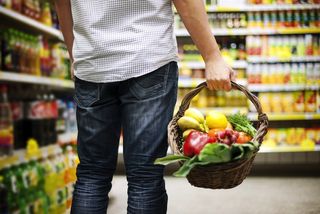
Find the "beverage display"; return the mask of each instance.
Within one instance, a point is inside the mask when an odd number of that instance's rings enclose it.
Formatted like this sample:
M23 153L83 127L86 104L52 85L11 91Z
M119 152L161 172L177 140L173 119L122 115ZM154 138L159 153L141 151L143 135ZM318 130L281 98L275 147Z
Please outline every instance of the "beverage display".
M318 128L308 128L298 127L296 128L291 128L273 129L269 129L264 141L262 145L265 146L281 146L292 145L301 146L304 141L311 141L311 144L315 145L316 144L320 145L320 129Z
M221 41L219 41L219 47L221 51L222 56L229 60L233 61L236 60L246 60L247 55L246 52L245 39L241 37L240 38L228 39L221 39ZM178 47L180 59L183 61L202 61L202 59L200 54L197 48L194 44L190 43L179 43Z
M253 84L296 84L314 86L320 84L320 72L319 74L320 67L320 63L279 63L261 64L252 64L248 65L247 71L247 75L248 83Z
M54 9L54 7L51 7L49 1L45 0L1 0L0 5L8 9L10 9L22 14L28 17L36 20L48 26L53 27L58 29L59 27L58 23Z
M232 91L228 92L216 91L202 90L198 95L194 97L191 103L192 106L201 109L201 108L222 107L246 107L247 105L247 100L245 96L245 95L238 91ZM190 90L181 88L180 90L179 88L179 98L178 98L181 102L181 100L189 91Z
M71 201L71 197L73 190L73 186L75 179L75 170L78 163L78 157L75 155L73 147L67 146L64 153L61 149L49 156L44 156L39 160L35 161L35 160L17 163L16 165L10 166L10 165L0 171L0 201L1 213L7 209L7 213L13 213L17 212L22 213L27 213L44 214L55 213L59 214L65 212L67 208L70 208ZM66 204L68 200L69 205Z
M288 11L279 11L249 12L247 16L248 28L315 28L320 26L320 21L319 10L312 10L308 11L304 10L299 12L298 10L294 11L286 10Z
M319 4L320 2L319 0L265 0L267 1L259 0L248 0L247 3L250 4L259 4L257 5L262 4Z
M319 104L317 100L318 91L299 91L295 92L261 92L258 96L260 100L263 111L267 113L314 113L319 112L318 108ZM251 108L253 111L253 106Z
M41 76L53 77L63 79L70 79L70 64L67 51L63 43L49 43L48 40L41 36L37 37L11 28L3 31L1 38L1 70L6 71L29 74Z
M307 35L289 36L248 36L246 39L246 44L247 52L248 56L259 56L275 58L282 59L289 59L292 57L318 56L320 56L320 36L316 35L306 34Z
M261 11L242 13L236 12L228 13L224 12L216 13L209 13L208 16L210 27L214 29L258 29L262 28L266 29L297 28L316 28L320 27L320 19L319 10L296 10L294 11L290 10L278 11L272 10L274 11ZM177 29L181 29L185 28L179 16L176 16L175 22L175 26Z

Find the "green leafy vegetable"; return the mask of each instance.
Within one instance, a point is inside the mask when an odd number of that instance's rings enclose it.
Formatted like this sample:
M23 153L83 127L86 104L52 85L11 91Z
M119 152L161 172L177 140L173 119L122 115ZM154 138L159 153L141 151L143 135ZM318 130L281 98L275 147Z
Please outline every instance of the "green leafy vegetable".
M191 157L187 157L182 155L169 155L161 158L157 158L154 163L157 164L163 165L167 165L174 162L181 161L189 160L190 158Z
M224 144L216 143L212 143L214 144L207 144L202 150L199 155L199 161L207 162L212 163L220 163L227 162L231 160L231 154L229 146L228 146Z
M242 144L233 144L231 150L232 161L233 160L238 160L242 158L243 158L244 154L244 148L243 150Z
M177 177L186 177L195 166L200 165L206 165L210 163L208 162L203 162L199 161L198 156L195 156L190 159L184 162L184 164L180 167L178 171L176 171L173 175Z
M247 133L248 134L253 137L254 137L255 133L256 135L257 130L252 126L252 124L245 115L239 113L232 115L226 117L236 131L243 132Z
M255 146L249 143L245 143L247 144L242 144L242 146L244 150L244 158L251 158L254 152L255 150L256 152L256 150Z

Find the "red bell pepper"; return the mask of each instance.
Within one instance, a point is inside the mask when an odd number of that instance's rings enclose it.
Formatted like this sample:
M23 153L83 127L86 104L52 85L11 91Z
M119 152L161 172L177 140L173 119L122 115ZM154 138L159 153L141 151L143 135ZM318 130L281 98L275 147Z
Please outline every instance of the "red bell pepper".
M205 133L198 131L193 131L191 132L190 132L185 141L183 147L183 151L185 156L193 157L195 155L199 155L199 154L205 145L209 143L213 143L217 142L217 139L215 137L211 136L210 136L206 133Z

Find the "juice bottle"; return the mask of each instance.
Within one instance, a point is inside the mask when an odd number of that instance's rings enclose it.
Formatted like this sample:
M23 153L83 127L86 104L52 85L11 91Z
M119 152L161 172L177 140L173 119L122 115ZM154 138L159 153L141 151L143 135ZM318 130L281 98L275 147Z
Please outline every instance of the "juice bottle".
M296 28L301 27L301 19L299 11L295 11L293 17L293 27L295 27Z
M50 7L49 2L45 1L44 5L43 3L41 18L41 22L45 24L46 25L51 27L52 25L52 20Z
M306 35L305 36L305 40L306 50L305 55L308 56L312 56L313 54L313 46L312 39L312 35L308 34Z
M11 4L12 9L20 13L22 12L22 0L11 0L12 4L11 2L12 6Z
M2 48L1 53L2 51L1 58L2 56L1 62L2 60L2 70L7 71L12 71L14 70L13 61L13 48L11 40L12 40L12 35L10 30L5 30L7 31L4 31L1 44Z
M256 26L256 22L255 21L253 12L248 12L248 28L255 28Z
M302 23L302 27L310 27L309 23L309 19L308 12L307 11L303 11L302 14L302 21L301 19Z
M268 66L267 64L263 64L262 66L261 79L261 83L263 84L267 84L271 83L269 81L269 71Z
M297 56L303 57L304 55L305 57L306 49L305 39L301 36L300 38L299 36L297 47Z
M294 25L293 12L289 10L289 11L286 12L286 19L285 26L288 27L294 27Z
M286 27L285 24L286 23L285 12L284 11L280 11L279 13L277 27L281 28Z
M271 16L269 12L263 12L263 27L266 28L271 28L272 26L271 21L271 17L269 16Z
M0 85L0 156L12 154L13 150L13 124L11 108L7 97L7 86L5 85Z
M285 84L286 84L290 83L291 73L291 68L289 63L286 63L284 66L284 74L282 83Z
M277 13L274 11L272 11L271 14L271 21L270 25L274 28L278 26L277 17Z
M293 84L297 84L298 82L298 77L299 71L298 73L299 68L297 63L292 63L290 77L290 83Z

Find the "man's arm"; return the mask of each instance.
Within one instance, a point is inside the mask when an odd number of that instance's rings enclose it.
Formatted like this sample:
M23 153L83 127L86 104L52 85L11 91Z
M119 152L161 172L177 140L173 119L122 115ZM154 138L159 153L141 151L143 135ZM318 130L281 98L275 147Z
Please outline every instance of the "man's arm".
M64 39L64 41L67 47L69 54L71 62L72 64L73 60L73 55L72 50L74 38L73 31L73 21L72 17L70 0L55 0L55 6L57 13L60 26ZM72 76L73 79L73 68L71 68Z
M183 22L187 29L190 34L193 41L199 50L205 62L206 68L206 77L208 86L210 89L223 90L231 90L231 84L230 80L233 79L234 71L226 63L222 57L219 48L210 28L203 0L172 0Z

